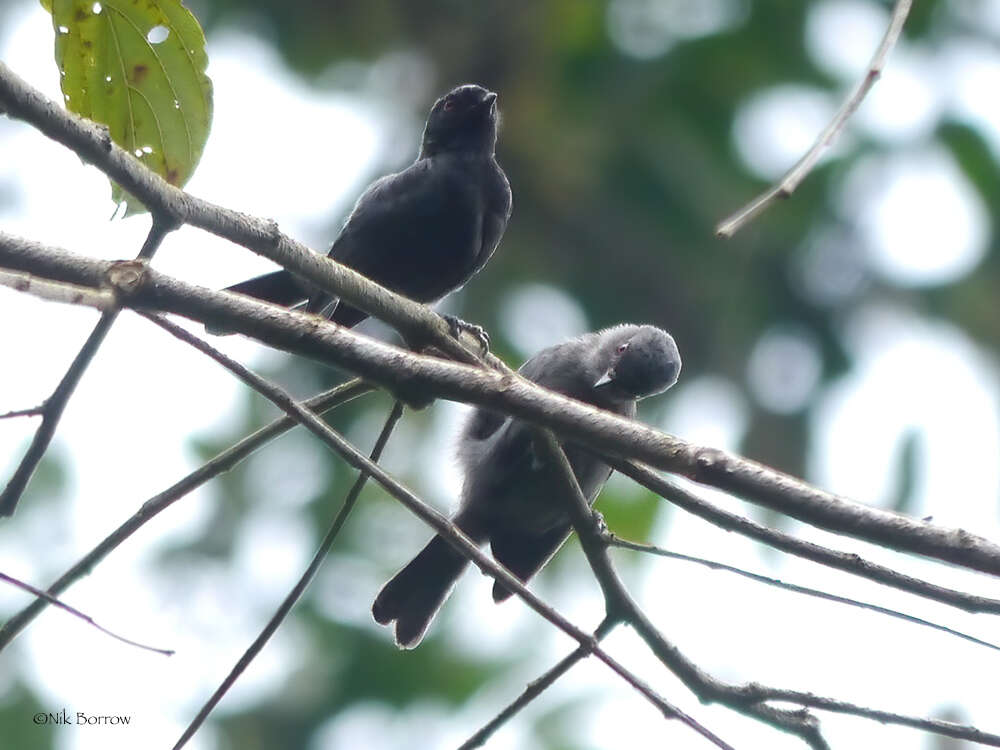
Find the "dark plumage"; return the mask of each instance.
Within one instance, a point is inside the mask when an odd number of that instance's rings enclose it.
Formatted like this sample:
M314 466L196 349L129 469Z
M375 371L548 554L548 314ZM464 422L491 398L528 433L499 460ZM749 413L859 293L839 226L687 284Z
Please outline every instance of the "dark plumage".
M433 303L463 285L486 264L500 241L511 212L511 193L507 177L494 158L497 132L496 94L474 84L459 86L434 103L425 126L420 153L411 167L373 182L362 194L327 255L384 286L418 302ZM228 290L289 307L308 299L306 308L350 328L366 318L367 314L325 293L284 269L233 285Z
M489 541L494 558L522 581L528 581L553 555L570 534L570 521L562 506L558 472L541 461L535 452L528 424L479 408L473 412L460 435L459 455L465 474L461 503L453 521L469 538L481 544ZM635 417L637 400L666 390L676 382L682 363L672 336L654 326L620 325L545 349L526 362L519 371L524 377L555 391L627 417ZM396 621L396 642L403 647L415 647L468 562L441 537L437 536L383 587L373 605L373 616L381 625ZM581 488L591 505L610 475L610 467L585 448L568 443L564 448ZM511 592L496 582L492 591L495 602L508 598Z

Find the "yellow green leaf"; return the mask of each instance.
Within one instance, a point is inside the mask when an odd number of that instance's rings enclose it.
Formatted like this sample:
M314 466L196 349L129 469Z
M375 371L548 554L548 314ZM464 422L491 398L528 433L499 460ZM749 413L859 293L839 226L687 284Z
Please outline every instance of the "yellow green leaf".
M203 152L212 119L212 84L204 72L207 65L204 34L195 17L177 0L40 0L51 7L55 35L55 55L67 109L108 126L112 140L172 184L181 188L190 178ZM126 215L145 211L143 205L112 182L112 199L126 203Z

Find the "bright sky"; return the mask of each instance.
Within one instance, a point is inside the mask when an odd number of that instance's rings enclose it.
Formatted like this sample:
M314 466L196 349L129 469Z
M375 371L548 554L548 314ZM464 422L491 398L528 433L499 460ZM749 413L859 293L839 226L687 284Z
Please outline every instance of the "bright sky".
M864 502L879 503L891 495L901 435L920 429L917 513L997 539L1000 437L996 362L960 330L905 308L851 303L859 289L821 269L857 266L896 285L946 284L974 271L991 240L990 215L947 155L926 138L942 111L979 125L992 143L1000 144L1000 102L968 84L969 77L995 82L1000 60L997 49L971 45L930 51L901 48L852 126L897 146L891 157L861 161L847 178L839 209L864 245L854 256L818 229L814 243L801 249L804 277L822 286L843 310L842 335L856 367L818 394L816 344L792 323L762 332L746 369L751 394L767 408L788 411L816 396L810 480ZM59 612L47 612L0 659L31 681L49 709L133 715L131 728L62 729L59 749L157 747L178 735L301 571L311 551L310 519L298 510L324 452L303 439L296 468L254 457L263 485L292 473L301 479L283 486L272 509L249 520L233 568L157 571L150 563L165 543L188 539L206 520L209 503L221 501L211 487L180 503L123 546L65 597L111 629L179 652L171 660L127 648ZM783 593L719 573L664 560L647 566L634 591L663 631L706 668L725 679L772 682L921 714L960 704L969 720L997 732L995 685L999 655L915 626ZM227 426L240 402L240 387L219 368L145 323L123 314L66 413L53 450L70 459L73 496L67 508L28 504L0 528L0 570L45 585L152 495L196 466L185 440ZM196 195L278 221L284 230L320 249L328 242L329 220L354 199L373 164L391 145L377 103L308 88L261 42L235 33L209 39L216 116L205 157L189 187ZM111 222L106 178L27 126L0 119L0 191L15 198L0 208L4 230L99 258L134 256L148 227L147 217ZM40 302L0 288L0 349L18 354L0 370L0 412L38 403L47 395L97 318L95 313ZM359 706L329 724L315 748L400 747L417 735L436 745L455 745L570 646L555 632L536 645L535 667L472 698L456 714L429 704L400 714L378 705ZM651 541L939 620L986 638L997 637L990 623L840 576L808 563L761 553L755 545L675 511ZM750 94L733 139L750 168L770 179L800 155L838 102L817 89L780 87ZM625 732L680 749L707 746L676 722L667 722L597 664L588 662L555 689L552 700L602 695L582 725L593 746L616 747ZM745 431L749 406L737 385L715 375L682 381L667 397L662 427L692 440L735 450ZM860 73L885 23L883 7L864 2L824 2L814 8L807 38L812 55L847 87ZM665 694L740 748L799 748L799 743L718 707L701 706L651 658L632 633L611 637L608 648ZM516 289L502 314L505 332L525 354L589 327L580 305L559 290L540 284ZM534 616L515 604L495 608L484 593L487 582L466 580L450 602L470 614L445 621L456 648L497 653L520 647ZM266 260L187 228L171 236L155 260L159 270L210 286L227 284L267 267ZM48 16L34 3L24 3L0 32L0 59L54 99L59 95ZM665 25L641 23L643 3L618 0L609 12L612 35L625 52L655 58L682 40L742 23L744 3L707 2L700 27L666 38ZM276 692L299 663L303 634L286 625L226 698L222 713ZM927 748L924 734L824 715L828 737L836 747ZM555 604L578 623L597 623L601 613L592 580L567 575ZM1 477L9 477L34 424L0 420ZM437 499L453 497L457 481L450 455L429 450L420 457L439 464L428 484ZM330 615L373 627L366 612L378 580L330 608ZM909 559L906 570L961 587L986 591L983 579ZM450 445L462 408L440 404L426 446ZM214 341L236 357L259 365L271 355L245 340ZM801 535L898 563L887 553L802 527ZM530 748L516 722L497 736L490 748ZM366 571L325 571L315 585L338 592L337 577ZM23 606L23 594L0 587L0 609ZM528 310L544 310L554 325L540 332ZM215 748L210 726L188 747ZM0 668L0 700L15 670ZM746 510L742 503L711 495L730 509ZM295 138L273 137L295 122ZM414 524L414 550L427 534ZM390 467L414 458L389 455Z

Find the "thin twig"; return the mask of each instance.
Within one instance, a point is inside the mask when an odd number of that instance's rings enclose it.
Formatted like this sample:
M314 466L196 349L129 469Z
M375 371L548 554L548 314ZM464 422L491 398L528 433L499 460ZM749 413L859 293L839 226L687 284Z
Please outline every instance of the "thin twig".
M135 647L168 656L174 655L175 651L171 649L164 649L150 646L117 634L99 624L91 617L77 609L59 600L53 596L25 582L0 572L0 579L10 584L36 596L82 620L98 630L119 641Z
M861 717L883 723L910 727L945 736L991 746L1000 747L1000 734L985 732L974 727L941 720L916 717L871 708L847 702L815 695L808 692L762 688L757 696L760 700L790 702L822 710Z
M39 406L16 410L11 411L6 413L0 414L0 419L5 419L35 416L40 416L44 410L43 406L39 405Z
M389 493L486 574L499 581L545 619L573 638L667 716L687 717L672 706L633 673L604 651L592 636L576 626L530 591L511 573L488 557L453 524L358 450L340 434L299 404L284 390L259 376L184 329L155 314L141 313L155 324L204 353L299 422L354 468L366 471ZM464 367L473 373L480 370Z
M704 701L720 698L736 688L719 681L702 670L668 642L648 621L623 584L608 554L608 546L603 536L603 523L592 510L583 493L564 451L551 431L536 428L533 445L540 455L540 460L554 467L561 477L562 498L591 569L603 592L607 619L613 623L626 622L636 629L664 664ZM795 713L771 707L740 706L738 710L801 737L817 749L827 750L819 734L815 718L804 712ZM685 715L682 720L701 735L715 737L709 730L691 717ZM651 634L655 634L656 646L668 645L670 654L653 647Z
M43 405L42 420L25 455L0 496L0 517L13 515L19 501L31 478L45 454L68 402L86 370L96 354L114 323L120 309L117 305L104 311L95 327L56 388ZM177 225L161 220L155 214L151 226L137 258L151 258L164 237Z
M797 734L816 749L829 747L820 734L816 718L805 710L810 707L853 714L883 722L915 727L949 736L967 738L988 744L1000 744L1000 737L971 727L858 706L847 702L803 692L768 687L755 683L738 686L724 683L702 671L663 636L636 604L618 577L607 554L607 541L593 519L567 458L551 432L539 431L543 439L538 442L559 467L569 488L574 525L595 576L602 581L602 589L615 598L606 602L609 612L617 612L625 622L629 623L661 661L704 701L718 701L736 710ZM796 711L789 711L770 705L769 701L800 704L803 708Z
M564 451L550 431L538 429L536 443L562 474L568 511L591 569L601 586L608 616L630 624L664 665L703 701L716 700L778 728L796 734L816 750L828 750L814 716L802 711L790 711L762 705L745 705L733 700L733 696L742 696L743 688L722 682L704 671L672 644L652 624L631 596L618 575L608 554L608 546L603 536L604 529L590 509Z
M0 270L0 285L46 300L59 303L88 306L103 311L114 309L117 305L117 300L110 290L87 287L37 278L29 274Z
M605 534L606 542L611 546L652 554L663 557L692 563L713 569L725 571L765 584L793 592L871 611L937 630L994 650L1000 650L1000 646L954 629L922 618L878 605L834 594L817 589L787 582L720 562L667 550L657 546L622 539L610 531Z
M26 453L0 496L0 517L13 515L19 501L31 478L42 459L55 433L57 425L68 402L83 375L117 317L118 309L113 309L103 313L100 319L56 388L43 405L42 422L38 427Z
M729 238L743 226L762 212L775 200L790 197L801 182L811 171L822 154L836 139L848 120L857 109L873 85L880 77L888 55L897 42L911 7L911 0L897 0L884 36L870 62L864 78L859 82L829 123L803 157L787 172L779 182L720 223L715 230L718 237Z
M55 581L47 590L49 595L57 596L89 573L109 554L145 524L175 502L215 477L231 469L262 446L296 426L298 422L284 414L266 426L247 436L165 490L146 501L137 512L123 523ZM356 378L303 402L303 406L320 414L372 390L373 386ZM37 599L0 626L0 651L10 644L15 637L49 605L45 599Z
M340 509L320 544L309 565L258 636L184 731L172 750L180 750L197 731L215 707L270 639L301 597L321 566L345 522L369 476L368 472L362 471L348 493ZM396 401L377 439L370 456L372 462L378 461L392 432L403 413L402 402Z
M854 554L837 551L767 527L752 520L717 507L660 475L645 465L629 460L612 458L606 460L618 471L669 502L727 531L732 531L766 544L774 548L832 568L973 613L1000 614L1000 600L971 594L935 584L907 575Z
M523 692L511 703L461 745L457 750L472 750L485 744L498 729L532 701L577 663L588 655L587 649L580 646L541 676L528 684ZM594 639L599 642L617 625L612 618L605 618L594 632Z

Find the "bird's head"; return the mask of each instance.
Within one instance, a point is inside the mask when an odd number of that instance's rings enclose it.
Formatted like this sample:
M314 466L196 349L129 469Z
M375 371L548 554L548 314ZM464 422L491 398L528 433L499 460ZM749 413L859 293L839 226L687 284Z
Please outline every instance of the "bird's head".
M608 391L627 399L640 399L662 392L676 383L681 367L680 354L672 336L661 329L648 325L624 325L605 331L599 353L599 363L602 373L598 380L593 384L595 388Z
M452 151L482 151L491 155L496 147L498 113L496 104L497 94L475 84L466 84L455 88L435 102L429 114L423 135L421 156L431 156L438 153Z

